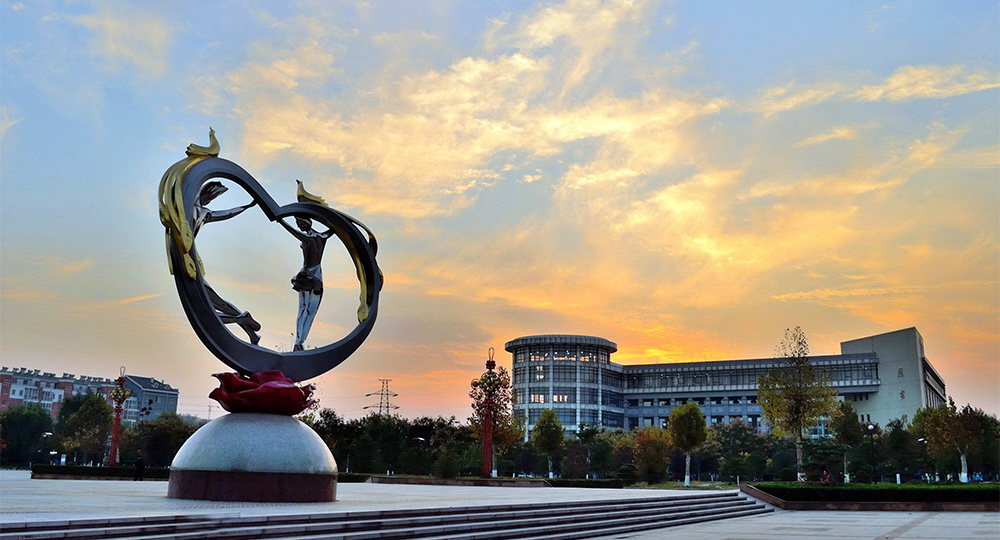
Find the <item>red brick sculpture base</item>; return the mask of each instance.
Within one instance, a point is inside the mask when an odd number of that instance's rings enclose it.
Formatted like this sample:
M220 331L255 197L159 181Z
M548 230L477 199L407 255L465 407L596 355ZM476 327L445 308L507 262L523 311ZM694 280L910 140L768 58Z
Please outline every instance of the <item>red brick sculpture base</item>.
M168 492L168 498L220 501L268 502L333 502L336 498L337 474L268 473L262 472L171 470Z

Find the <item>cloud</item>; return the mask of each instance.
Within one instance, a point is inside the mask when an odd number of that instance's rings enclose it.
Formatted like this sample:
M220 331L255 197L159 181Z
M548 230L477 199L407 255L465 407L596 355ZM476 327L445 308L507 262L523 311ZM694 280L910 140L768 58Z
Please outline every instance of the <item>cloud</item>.
M855 297L870 296L879 296L891 294L907 294L919 292L946 290L955 290L967 288L995 288L1000 282L979 280L968 280L956 282L927 285L916 285L889 287L843 289L832 289L826 288L800 292L788 293L773 296L774 299L783 301Z
M68 263L57 267L52 270L52 273L56 275L69 275L80 271L89 267L94 263L94 259L85 259L79 261Z
M849 96L848 99L868 102L880 100L891 101L905 101L914 99L929 98L941 99L1000 87L1000 73L970 69L962 65L943 66L939 65L926 65L914 66L900 66L895 73L877 85L866 85Z
M563 84L559 94L561 99L606 60L610 50L627 46L636 36L645 34L637 28L647 17L647 9L651 3L643 0L614 0L603 2L596 0L569 0L562 3L548 6L525 18L511 38L524 52L545 48L556 48L560 57L574 58L566 66L563 76Z
M766 117L783 112L817 104L827 100L843 92L845 87L842 83L830 81L803 87L794 82L789 83L783 86L774 86L764 91L752 108Z
M23 118L15 118L16 112L12 107L4 106L0 106L0 142L2 142L8 130L19 122L23 120Z
M798 147L803 147L813 145L832 140L849 140L855 138L857 133L853 128L846 126L840 126L834 128L829 132L812 136L800 141L793 146Z
M724 100L657 90L627 100L601 91L568 106L553 94L578 85L585 74L599 64L595 58L619 47L615 39L627 24L639 24L645 3L613 2L605 4L573 1L542 9L524 18L514 30L497 37L498 42L515 48L505 54L460 58L445 68L412 73L394 73L364 82L373 85L361 92L381 99L360 100L319 91L338 72L336 56L325 53L334 48L318 30L298 38L298 44L278 47L257 43L255 60L220 77L198 79L204 89L203 106L228 112L242 123L241 153L253 166L263 167L281 158L291 158L324 167L341 178L326 181L338 203L410 219L454 214L472 204L483 190L505 180L501 173L543 158L560 155L581 141L599 146L596 157L573 165L563 184L584 184L618 176L623 183L677 161L688 143L676 131L703 116L715 114L727 105ZM554 46L577 51L571 59L549 53ZM609 167L611 162L625 160L627 167ZM586 28L601 35L585 40ZM537 175L521 175L522 183ZM506 156L516 150L517 161ZM507 27L497 22L497 33Z
M884 101L897 102L918 99L942 99L1000 87L1000 74L959 65L910 65L901 66L890 76L878 84L858 86L834 81L828 81L802 86L794 82L781 86L774 86L763 91L751 108L765 117L788 111L818 104L837 97L844 101L865 102Z
M770 196L814 197L819 196L854 195L885 190L905 184L915 173L933 166L949 152L968 131L966 126L951 131L941 124L934 124L929 127L930 132L926 138L914 140L899 154L892 155L885 161L875 166L847 171L841 174L833 174L793 181L762 181L737 196L746 200Z
M168 68L168 50L171 40L168 24L147 12L143 12L134 5L129 8L112 12L109 8L97 13L71 17L72 21L89 29L95 34L91 46L92 51L106 60L109 69L116 71L124 64L132 64L146 77L159 78L165 74Z

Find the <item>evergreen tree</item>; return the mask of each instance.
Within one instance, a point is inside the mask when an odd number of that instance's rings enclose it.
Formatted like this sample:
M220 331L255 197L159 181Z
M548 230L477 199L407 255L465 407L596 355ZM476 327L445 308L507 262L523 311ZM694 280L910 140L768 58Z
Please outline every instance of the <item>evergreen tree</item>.
M705 419L698 405L694 401L690 401L677 407L672 411L668 421L667 430L672 444L685 455L685 487L690 487L690 472L691 454L703 444L708 436Z
M553 470L552 466L554 455L564 447L565 441L565 430L562 426L553 410L546 409L541 412L540 419L536 422L534 429L531 434L531 442L538 452L546 455L548 463L548 474L551 479Z

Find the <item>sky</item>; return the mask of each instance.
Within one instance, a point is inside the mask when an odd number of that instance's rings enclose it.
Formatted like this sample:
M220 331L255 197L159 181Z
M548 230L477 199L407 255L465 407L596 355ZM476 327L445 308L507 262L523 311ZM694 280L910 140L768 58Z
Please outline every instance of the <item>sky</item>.
M495 346L500 365L511 366L503 344L519 336L546 333L596 334L619 344L613 359L623 364L768 357L788 327L802 326L814 354L838 354L840 341L916 326L924 337L927 354L956 400L1000 414L1000 6L995 2L682 2L569 0L564 2L64 2L0 2L0 364L113 378L121 365L130 373L162 379L180 390L180 413L218 415L207 396L224 365L207 353L186 321L167 267L155 196L160 178L192 142L207 146L209 126L216 130L223 157L243 165L280 204L294 201L296 180L375 231L385 280L376 327L358 353L316 381L321 404L349 417L361 417L387 377L402 416L469 416L468 387ZM297 242L253 208L234 219L205 226L197 239L209 283L262 323L263 347L290 349L298 299L288 283L302 264ZM307 346L320 346L344 336L356 325L357 283L346 249L330 244L323 259L326 291ZM250 201L233 189L212 204L223 209Z

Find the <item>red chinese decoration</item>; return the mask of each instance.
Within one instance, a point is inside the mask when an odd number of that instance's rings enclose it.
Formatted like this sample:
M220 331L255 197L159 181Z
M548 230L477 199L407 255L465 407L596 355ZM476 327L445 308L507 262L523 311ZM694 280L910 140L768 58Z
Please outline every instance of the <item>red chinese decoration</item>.
M113 467L117 465L117 457L120 438L120 432L121 414L123 411L122 403L130 397L131 392L125 388L126 377L125 376L125 368L123 365L120 370L120 376L116 382L116 386L109 394L109 396L115 404L114 409L115 416L113 421L112 436L109 459L109 466Z
M296 386L293 381L286 377L278 369L254 374L247 377L237 373L217 373L212 375L220 380L221 386L210 393L209 397L219 402L225 410L232 413L249 412L292 416L301 412L310 406L314 401L310 399L315 386L310 384L302 387Z

